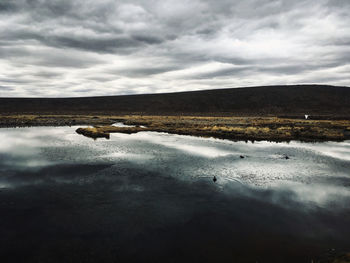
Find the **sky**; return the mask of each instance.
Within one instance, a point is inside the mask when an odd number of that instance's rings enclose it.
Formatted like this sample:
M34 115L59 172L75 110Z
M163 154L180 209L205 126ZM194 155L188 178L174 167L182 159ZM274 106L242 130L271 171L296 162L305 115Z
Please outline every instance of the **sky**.
M325 84L350 86L350 0L158 0L0 0L0 97L70 97L154 93L269 85L292 84Z

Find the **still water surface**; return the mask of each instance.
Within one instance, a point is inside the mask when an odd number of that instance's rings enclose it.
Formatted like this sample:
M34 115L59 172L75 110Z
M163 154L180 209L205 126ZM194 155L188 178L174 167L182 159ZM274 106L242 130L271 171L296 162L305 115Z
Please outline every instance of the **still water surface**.
M37 127L33 128L0 129L0 250L1 262L184 262L308 262L325 259L330 255L350 250L350 142L334 143L278 143L262 142L250 143L147 132L130 135L113 133L110 140L94 140L75 134L75 127ZM214 184L213 175L218 179Z

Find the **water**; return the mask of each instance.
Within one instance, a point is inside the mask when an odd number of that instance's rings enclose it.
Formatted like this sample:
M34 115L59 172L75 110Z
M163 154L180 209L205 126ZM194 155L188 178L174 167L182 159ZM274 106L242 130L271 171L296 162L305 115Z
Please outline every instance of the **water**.
M136 127L136 125L127 125L121 122L117 122L117 123L112 124L112 126L117 127ZM147 127L142 125L138 127L145 128Z
M207 262L310 262L325 259L335 254L350 250L350 142L336 143L272 143L268 142L248 143L148 132L129 135L123 134L111 134L111 140L94 140L75 134L75 127L40 127L34 128L0 129L0 262ZM212 180L214 175L218 179L215 184Z

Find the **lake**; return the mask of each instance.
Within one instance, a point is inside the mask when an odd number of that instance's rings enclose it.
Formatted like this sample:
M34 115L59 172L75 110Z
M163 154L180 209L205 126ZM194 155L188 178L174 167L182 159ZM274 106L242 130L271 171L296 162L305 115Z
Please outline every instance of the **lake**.
M75 127L0 128L0 262L221 262L316 262L350 250L350 142L304 143L242 142L147 132L129 135L125 134L111 134L111 140L100 139L95 141L75 133Z

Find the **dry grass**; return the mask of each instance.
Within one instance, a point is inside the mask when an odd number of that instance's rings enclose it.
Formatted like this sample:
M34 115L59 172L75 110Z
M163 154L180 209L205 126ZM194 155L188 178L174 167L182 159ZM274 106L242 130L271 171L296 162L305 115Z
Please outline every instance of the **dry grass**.
M108 133L114 132L129 133L133 133L141 131L155 131L179 134L209 137L222 138L234 140L259 140L282 141L298 140L305 141L338 141L350 139L350 137L347 133L350 121L313 120L285 119L273 117L214 117L173 116L150 116L129 115L125 116L119 116L118 119L129 125L142 125L148 128L133 127L135 128L124 128L109 126L102 126L96 127L97 132Z
M259 140L282 141L298 140L303 141L341 141L346 139L350 139L350 120L314 120L294 119L271 117L205 117L201 116L197 117L191 116L145 116L139 115L111 116L105 115L101 116L77 115L12 115L12 116L0 116L0 127L37 126L93 125L93 128L89 128L79 129L79 133L94 138L102 137L109 138L109 133L115 132L132 133L143 131L154 131L188 135L221 138L235 140ZM126 124L139 126L138 127L124 128L111 126L114 122L123 122ZM148 128L140 128L141 124Z

